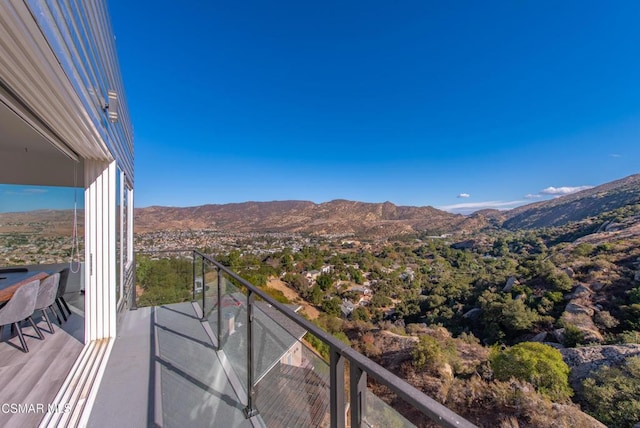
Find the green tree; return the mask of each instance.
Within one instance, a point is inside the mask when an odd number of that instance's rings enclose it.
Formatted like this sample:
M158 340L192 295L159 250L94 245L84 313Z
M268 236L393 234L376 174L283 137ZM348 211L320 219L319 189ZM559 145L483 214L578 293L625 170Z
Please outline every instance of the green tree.
M598 370L590 377L583 381L584 395L587 406L586 411L608 426L625 427L633 427L640 419L640 357L634 356L626 359L623 365L619 367L604 366Z
M316 279L316 284L322 288L322 290L326 291L333 283L333 276L327 273L321 273L323 274L318 275Z
M359 306L355 308L351 314L351 319L354 320L358 320L367 321L371 319L371 315L367 309L361 306Z
M318 305L322 303L322 300L324 296L324 294L322 290L318 285L311 287L308 298L311 303L315 305Z
M498 341L504 336L514 336L522 332L530 329L535 322L539 319L539 315L534 311L527 307L525 303L519 299L513 299L511 294L499 294L487 290L482 294L478 300L483 310L482 318L485 325L485 335L489 341L494 342Z
M569 368L562 358L562 354L556 349L550 346L539 343L529 342L522 342L500 352L494 349L490 358L491 366L497 379L503 381L507 381L512 377L532 384L542 394L554 401L565 402L574 394L568 382Z
M336 297L332 297L334 298L323 300L321 307L324 312L330 315L337 316L341 315L341 300Z

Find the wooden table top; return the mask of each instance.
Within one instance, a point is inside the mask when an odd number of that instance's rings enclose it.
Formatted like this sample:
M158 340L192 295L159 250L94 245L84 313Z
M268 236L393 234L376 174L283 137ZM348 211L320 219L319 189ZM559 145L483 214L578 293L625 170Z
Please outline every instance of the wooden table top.
M21 286L35 280L42 280L51 274L43 271L28 271L30 272L8 273L4 273L0 274L0 303L9 301L17 289Z

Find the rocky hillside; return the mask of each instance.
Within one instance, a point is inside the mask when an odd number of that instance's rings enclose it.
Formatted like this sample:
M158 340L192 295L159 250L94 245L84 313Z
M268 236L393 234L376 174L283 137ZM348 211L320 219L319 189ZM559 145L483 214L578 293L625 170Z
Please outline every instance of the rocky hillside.
M209 229L239 232L287 232L321 234L356 234L362 236L385 237L421 231L437 234L463 230L474 230L485 225L482 221L467 218L461 215L448 213L431 207L419 207L397 206L389 202L381 203L369 203L341 200L335 200L330 202L318 204L306 201L251 202L219 205L207 205L187 208L155 207L136 209L135 216L136 232L144 232L162 229Z
M531 204L516 208L504 213L505 220L502 226L510 230L560 226L589 217L597 216L602 213L614 210L628 205L640 203L640 173L573 194L546 201Z
M34 210L36 211L5 213L0 213L0 233L19 233L36 234L44 236L66 236L70 235L73 229L73 224L74 214L73 210ZM84 209L79 209L77 213L78 226L81 231L84 223Z

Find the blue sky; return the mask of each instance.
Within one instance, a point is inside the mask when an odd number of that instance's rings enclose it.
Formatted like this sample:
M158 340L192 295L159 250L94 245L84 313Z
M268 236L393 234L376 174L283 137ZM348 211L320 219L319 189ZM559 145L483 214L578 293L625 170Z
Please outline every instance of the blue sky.
M390 201L400 205L428 205L462 212L485 207L507 208L638 173L640 153L640 31L640 2L552 1L523 2L345 1L180 1L149 1L109 0L110 8L135 136L136 160L136 205L190 206L211 203L300 199L321 202L339 198L372 202Z

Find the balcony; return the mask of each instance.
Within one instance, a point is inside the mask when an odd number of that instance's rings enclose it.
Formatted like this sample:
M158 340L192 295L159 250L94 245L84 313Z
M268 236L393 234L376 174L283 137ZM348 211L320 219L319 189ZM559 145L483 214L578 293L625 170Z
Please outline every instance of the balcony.
M175 303L153 306L153 295L145 301L150 305L122 313L118 332L87 426L103 427L106 420L115 426L212 426L255 427L364 426L375 427L398 426L431 426L464 427L473 425L296 313L296 307L281 304L216 261L196 251L147 254L159 264L172 259L172 273L156 277L158 281L178 281ZM405 402L399 406L391 407L375 395L371 388L372 383L384 386L396 396L394 403ZM305 340L306 334L312 334L329 349L329 359L323 359ZM139 273L153 279L155 273L147 270ZM394 407L409 409L404 417Z

